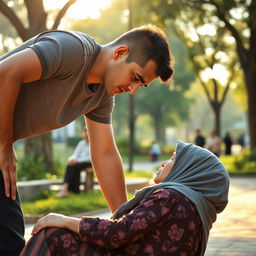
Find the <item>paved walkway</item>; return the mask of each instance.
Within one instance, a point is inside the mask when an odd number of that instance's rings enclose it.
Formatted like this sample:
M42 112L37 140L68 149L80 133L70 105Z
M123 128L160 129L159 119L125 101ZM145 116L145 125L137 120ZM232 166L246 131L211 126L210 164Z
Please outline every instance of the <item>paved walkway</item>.
M207 249L205 256L256 256L256 177L231 177L231 186L229 196L229 204L223 213L219 215L217 221L214 225L211 231Z
M223 213L219 215L217 221L214 225L211 231L205 256L256 256L256 177L232 177L229 198L229 204ZM102 218L107 218L111 215L108 211L95 214ZM33 225L26 225L26 239L29 238Z

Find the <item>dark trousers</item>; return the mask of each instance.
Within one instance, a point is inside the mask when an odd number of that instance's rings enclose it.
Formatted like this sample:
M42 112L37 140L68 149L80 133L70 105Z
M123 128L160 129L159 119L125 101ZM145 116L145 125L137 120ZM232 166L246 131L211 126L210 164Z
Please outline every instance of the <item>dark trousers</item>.
M24 222L20 199L18 191L17 192L16 200L13 200L5 196L4 183L2 173L0 170L0 255L7 256L18 256L23 248L25 244L24 233Z
M92 166L90 162L80 162L82 163L77 163L73 165L69 165L66 167L66 171L64 181L66 183L68 183L69 191L76 193L78 193L80 192L79 188L80 184L80 173L82 169L88 168Z

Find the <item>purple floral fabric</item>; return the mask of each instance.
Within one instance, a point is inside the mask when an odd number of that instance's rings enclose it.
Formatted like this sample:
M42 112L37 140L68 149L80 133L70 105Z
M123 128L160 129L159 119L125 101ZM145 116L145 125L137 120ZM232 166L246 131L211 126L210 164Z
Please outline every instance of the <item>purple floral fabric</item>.
M179 256L189 256L198 255L202 239L202 226L200 218L194 205L185 196L173 189L162 189L155 192L142 202L129 213L124 215L119 220L109 219L110 220L88 217L83 217L80 222L80 235L66 229L48 228L41 231L30 240L22 252L21 256L30 255L40 255L44 256L48 255L75 256L82 255L105 256L162 256L166 255Z
M94 255L146 255L154 256L161 255L161 256L168 255L191 256L196 255L199 250L202 237L202 226L200 218L194 205L185 197L180 193L172 189L162 189L152 194L129 213L117 220L103 220L99 218L93 218L83 217L80 223L80 236L82 241L87 242L94 245Z

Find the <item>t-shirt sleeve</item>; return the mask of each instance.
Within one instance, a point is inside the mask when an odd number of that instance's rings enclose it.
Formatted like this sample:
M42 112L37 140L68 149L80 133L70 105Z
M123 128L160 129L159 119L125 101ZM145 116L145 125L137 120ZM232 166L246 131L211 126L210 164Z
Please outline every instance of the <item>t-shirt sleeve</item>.
M29 47L33 49L39 58L42 66L42 74L41 79L55 78L64 79L78 71L83 62L84 58L84 50L82 45L78 38L73 35L63 31L53 31L40 34L35 40L34 44Z
M111 124L112 122L112 114L115 103L115 98L112 96L107 96L94 110L90 112L85 114L86 117L96 122L107 124Z

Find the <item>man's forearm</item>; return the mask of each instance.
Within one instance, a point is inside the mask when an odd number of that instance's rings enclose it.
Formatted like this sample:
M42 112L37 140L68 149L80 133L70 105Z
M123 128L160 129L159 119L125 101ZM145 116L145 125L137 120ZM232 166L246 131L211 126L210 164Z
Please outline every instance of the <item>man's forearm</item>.
M127 201L127 195L124 177L123 167L120 155L116 151L106 154L102 156L98 156L92 157L93 165L102 191L107 201L112 212L113 212L123 203Z
M16 102L20 89L20 84L9 76L5 74L2 74L1 69L0 70L0 95L2 96L0 102L0 110L1 108L0 115L0 144L12 144L13 142L13 118L14 110Z

